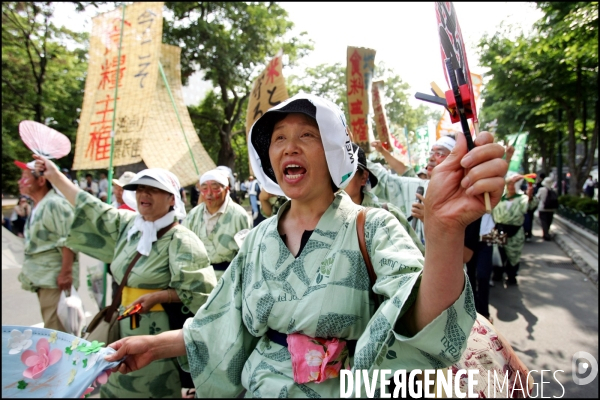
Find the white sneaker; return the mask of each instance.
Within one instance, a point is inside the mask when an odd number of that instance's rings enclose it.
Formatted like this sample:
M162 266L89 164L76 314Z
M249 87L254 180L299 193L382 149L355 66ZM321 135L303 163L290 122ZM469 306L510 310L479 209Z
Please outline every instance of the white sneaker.
M258 216L258 212L254 212L252 215L253 219L256 219Z

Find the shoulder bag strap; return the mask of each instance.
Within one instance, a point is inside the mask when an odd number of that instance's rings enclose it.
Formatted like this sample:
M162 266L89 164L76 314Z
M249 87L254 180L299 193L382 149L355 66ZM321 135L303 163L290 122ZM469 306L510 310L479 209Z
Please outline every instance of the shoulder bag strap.
M370 283L370 292L373 297L375 301L376 308L378 308L381 302L379 296L375 295L373 291L373 287L376 281L377 277L370 259L367 249L365 235L365 226L366 216L368 211L371 207L367 207L360 210L357 216L357 232L360 250L366 265L369 277Z
M117 309L121 301L122 293L123 290L126 285L129 275L134 266L142 255L142 254L138 252L130 263L125 273L121 283L118 288L116 296L113 302L109 308L104 318L106 322L110 322L112 316ZM162 229L157 232L157 241L167 232L174 226L178 225L178 221L174 221L173 223Z

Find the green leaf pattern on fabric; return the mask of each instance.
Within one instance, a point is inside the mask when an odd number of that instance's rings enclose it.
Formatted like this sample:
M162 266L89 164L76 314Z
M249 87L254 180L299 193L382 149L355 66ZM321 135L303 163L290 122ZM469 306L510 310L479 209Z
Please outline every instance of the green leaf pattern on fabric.
M371 210L366 218L367 229L370 233L369 251L375 270L380 278L373 289L387 300L375 311L369 293L369 279L358 245L355 220L359 209L344 192L340 192L322 217L302 252L296 259L282 242L277 230L278 216L265 221L252 230L216 288L194 318L187 321L183 329L188 360L181 365L192 373L199 397L235 397L246 387L249 395L260 397L278 397L283 393L290 397L339 397L339 379L331 379L319 384L294 384L291 363L287 349L269 340L265 335L268 328L284 333L300 332L313 337L335 337L358 340L356 354L352 363L354 368L373 369L377 358L381 359L381 365L392 364L394 368L428 368L432 362L419 351L427 353L441 364L450 366L453 354L445 343L450 342L454 348L463 348L458 332L469 332L473 323L465 305L466 288L452 307L454 314L448 309L411 339L392 331L398 318L414 301L413 288L418 285L423 265L423 256L410 237L394 216L382 210ZM323 261L328 259L326 270L330 275L321 274Z
M56 280L62 267L62 249L65 245L74 217L73 207L65 198L57 194L54 190L50 190L42 200L36 206L34 215L27 220L24 231L24 261L19 277L23 289L34 292L41 288L54 289L58 288ZM73 286L79 288L79 264L76 256L73 266Z
M127 286L136 288L157 289L174 288L183 304L194 313L206 302L217 281L204 246L197 236L187 228L177 225L152 244L151 255L141 257L128 277ZM118 210L81 190L76 197L75 219L67 241L67 245L91 256L111 264L111 271L116 282L120 283L129 264L137 252L137 246L141 233L136 233L127 242L127 233L133 225L136 214L125 210ZM133 397L142 398L155 397L178 397L182 394L179 376L174 359L156 360L143 369L126 375L112 373L106 384L101 387L101 397L114 397L118 398ZM129 319L119 320L121 337L156 334L170 330L168 316L164 311L143 313L138 328L131 329ZM120 311L125 310L121 304Z

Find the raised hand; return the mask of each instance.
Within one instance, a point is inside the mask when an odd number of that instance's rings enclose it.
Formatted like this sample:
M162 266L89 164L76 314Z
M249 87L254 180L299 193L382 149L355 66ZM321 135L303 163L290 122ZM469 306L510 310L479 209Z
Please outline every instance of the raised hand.
M504 177L508 168L507 162L501 159L505 151L501 145L493 143L493 136L488 132L480 132L475 141L476 146L472 151L467 152L466 140L463 133L458 133L456 146L448 157L433 170L425 202L426 223L431 227L430 232L463 232L467 225L479 218L486 212L483 192L489 192L492 208L500 201L504 188Z

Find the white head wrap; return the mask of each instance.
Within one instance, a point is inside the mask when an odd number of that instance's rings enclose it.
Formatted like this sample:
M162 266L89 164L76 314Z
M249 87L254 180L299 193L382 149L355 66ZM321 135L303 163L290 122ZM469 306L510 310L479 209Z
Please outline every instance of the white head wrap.
M542 182L542 186L543 186L549 189L552 189L554 182L553 178L551 177L546 177Z
M344 113L337 105L326 99L309 94L300 93L270 109L252 125L249 135L249 157L254 174L261 185L268 193L285 196L285 194L275 180L275 176L269 159L268 150L274 125L274 115L282 113L302 113L310 116L315 119L318 125L322 140L329 172L334 184L339 188L345 188L357 170L357 152L353 151L351 141L347 131Z
M152 168L143 170L136 174L129 184L124 186L123 201L130 207L135 210L137 214L134 222L134 226L127 232L127 241L136 233L141 230L142 234L136 249L143 255L148 256L153 242L157 241L157 232L161 229L171 224L175 218L179 219L183 219L186 215L185 207L181 199L180 191L180 184L178 179L174 174L167 170L159 168ZM154 222L146 221L143 218L137 211L136 191L131 189L133 185L141 184L158 188L174 195L175 199L174 210L169 212Z
M233 188L235 183L235 178L231 169L232 168L230 168L226 166L217 166L216 169L224 173L228 178L230 187Z
M441 146L446 148L451 151L452 151L456 144L456 141L452 138L448 136L442 136L437 140L434 145Z
M218 169L214 169L209 171L208 171L201 176L199 181L201 185L207 181L212 180L217 182L226 187L230 184L226 172L222 170Z

